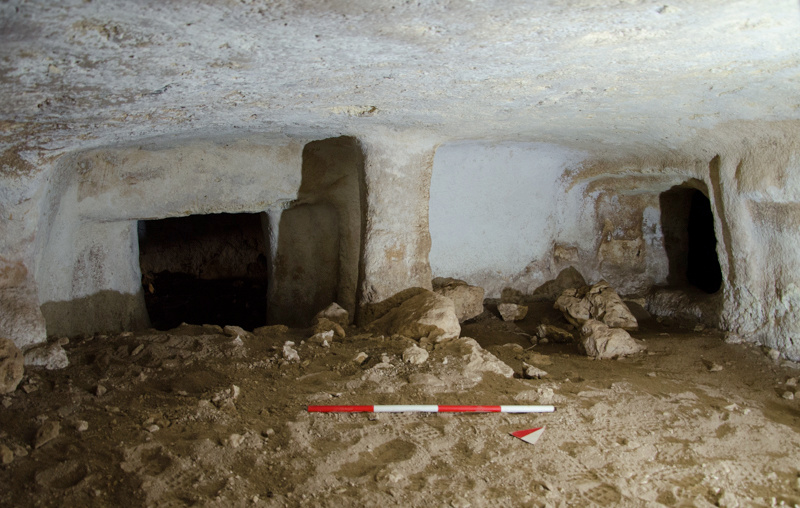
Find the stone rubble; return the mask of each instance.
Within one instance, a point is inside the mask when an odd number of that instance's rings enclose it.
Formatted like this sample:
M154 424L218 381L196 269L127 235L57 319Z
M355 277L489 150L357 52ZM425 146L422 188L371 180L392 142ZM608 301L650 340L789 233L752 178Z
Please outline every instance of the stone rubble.
M429 356L428 351L415 345L412 345L404 351L402 356L404 362L414 365L420 365L426 362Z
M573 343L574 337L572 333L557 326L546 324L541 324L537 329L537 336L541 339L545 339L557 343Z
M644 351L646 347L635 341L628 332L620 328L611 328L602 322L592 319L588 319L581 328L581 336L579 345L586 355L598 359L610 359L632 355Z

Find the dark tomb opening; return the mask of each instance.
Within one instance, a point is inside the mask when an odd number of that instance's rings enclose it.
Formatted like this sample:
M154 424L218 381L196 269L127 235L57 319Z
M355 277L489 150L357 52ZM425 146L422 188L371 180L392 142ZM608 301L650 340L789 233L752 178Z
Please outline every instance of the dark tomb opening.
M249 330L266 325L268 269L264 214L215 214L142 221L138 223L141 274L146 306L153 327L162 330L173 328L184 322L194 324L237 325Z
M675 286L693 286L707 293L715 293L721 288L722 275L716 249L717 243L714 228L714 219L709 199L701 190L687 185L680 185L660 194L661 220L665 248L669 263L668 284Z

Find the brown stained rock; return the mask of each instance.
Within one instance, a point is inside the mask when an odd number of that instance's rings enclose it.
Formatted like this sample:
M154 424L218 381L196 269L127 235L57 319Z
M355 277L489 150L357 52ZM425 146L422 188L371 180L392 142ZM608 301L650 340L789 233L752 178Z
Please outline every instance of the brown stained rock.
M460 323L473 318L481 314L484 310L483 302L484 300L484 289L477 286L472 286L461 280L450 278L446 278L436 277L432 282L434 292L452 300L454 304L456 314Z
M599 321L591 319L586 321L581 329L581 337L579 345L588 356L598 359L609 359L631 355L643 351L647 348L640 344L633 339L628 332L620 328L611 328Z
M16 389L23 376L24 370L24 357L20 349L10 339L0 338L0 393L11 393Z
M423 289L414 296L405 300L368 325L367 330L373 333L380 333L388 336L395 335L400 335L414 339L436 342L457 338L461 330L452 300L427 290Z
M56 438L60 432L60 426L59 422L48 420L43 423L37 431L34 442L34 449L37 449Z

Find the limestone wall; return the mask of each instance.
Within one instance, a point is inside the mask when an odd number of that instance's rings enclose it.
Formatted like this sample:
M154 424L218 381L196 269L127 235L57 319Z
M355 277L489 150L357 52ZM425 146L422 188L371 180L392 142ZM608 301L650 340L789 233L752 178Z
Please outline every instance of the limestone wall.
M300 180L302 144L284 139L273 140L249 139L228 142L216 141L197 141L175 144L164 143L89 151L64 158L50 176L47 194L37 233L36 272L38 295L49 333L62 334L136 328L147 325L147 316L141 291L137 229L137 220L222 212L260 212L272 209L279 210L296 198Z

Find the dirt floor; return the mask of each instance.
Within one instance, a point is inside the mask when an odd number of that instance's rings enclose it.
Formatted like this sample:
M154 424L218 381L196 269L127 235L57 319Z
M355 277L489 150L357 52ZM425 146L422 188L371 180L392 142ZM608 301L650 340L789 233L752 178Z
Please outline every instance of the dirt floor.
M310 331L272 327L238 339L213 326L183 326L170 331L72 338L66 346L71 366L61 370L28 369L17 391L0 399L0 444L6 447L0 472L0 503L4 506L554 506L768 506L800 504L800 400L788 398L797 390L798 364L774 358L756 345L726 343L722 332L666 322L646 321L634 336L647 344L648 352L620 360L592 361L570 344L530 344L537 324L554 317L546 305L539 305L518 325L504 323L489 313L463 327L462 336L474 337L482 346L517 372L509 379L490 371L496 359L454 344L432 348L425 364L412 366L401 359L410 339L370 336L350 327L348 337L325 346L309 341ZM556 413L533 415L489 414L307 414L308 404L399 404L554 404ZM532 445L510 436L511 431L546 426L540 441ZM523 361L549 373L543 379L522 379ZM300 361L284 360L285 341L293 341ZM369 356L361 365L352 359L361 351Z

